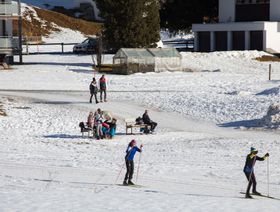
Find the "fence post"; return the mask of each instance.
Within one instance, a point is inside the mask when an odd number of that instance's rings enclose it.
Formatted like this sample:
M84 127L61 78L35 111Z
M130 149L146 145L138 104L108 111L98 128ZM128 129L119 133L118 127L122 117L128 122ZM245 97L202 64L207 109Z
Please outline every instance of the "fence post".
M26 53L28 56L29 53L29 49L28 40L26 43Z
M269 64L269 81L271 81L271 79L272 69L271 64Z
M62 51L63 54L64 52L64 43L61 43Z

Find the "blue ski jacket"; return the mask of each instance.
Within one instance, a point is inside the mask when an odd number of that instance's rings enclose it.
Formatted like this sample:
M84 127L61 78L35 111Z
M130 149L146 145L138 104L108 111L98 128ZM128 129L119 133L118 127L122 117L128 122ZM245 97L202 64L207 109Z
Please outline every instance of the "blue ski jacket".
M133 160L136 153L137 152L142 152L142 150L136 146L133 147L129 146L128 145L126 152L125 160L130 161L132 161Z

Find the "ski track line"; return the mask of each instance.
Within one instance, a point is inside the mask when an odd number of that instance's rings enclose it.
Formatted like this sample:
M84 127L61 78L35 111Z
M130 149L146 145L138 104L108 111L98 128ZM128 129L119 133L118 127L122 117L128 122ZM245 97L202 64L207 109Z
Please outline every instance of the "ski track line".
M142 115L145 109L152 111L151 118L157 122L158 122L160 128L165 128L172 131L198 133L204 133L211 137L216 138L220 137L225 138L242 138L247 137L252 139L262 137L271 139L278 140L279 136L277 133L273 133L272 135L270 131L251 130L242 130L227 128L218 127L215 123L205 122L195 120L190 117L185 117L182 115L173 112L159 111L155 108L151 108L131 102L127 102L119 100L114 100L110 102L99 104L88 104L88 95L84 96L79 96L75 95L75 92L59 93L52 93L46 92L43 97L40 92L36 93L32 92L0 92L3 95L10 97L19 97L29 99L35 101L36 103L49 104L70 104L76 107L86 109L93 110L99 108L111 111L118 119L124 120L131 117L135 118Z

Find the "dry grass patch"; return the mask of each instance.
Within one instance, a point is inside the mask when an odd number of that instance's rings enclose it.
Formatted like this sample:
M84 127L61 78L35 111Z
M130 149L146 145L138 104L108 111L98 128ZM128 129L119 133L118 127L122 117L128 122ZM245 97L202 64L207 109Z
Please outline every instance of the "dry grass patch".
M280 62L280 58L275 56L264 55L264 56L256 58L254 58L258 61L263 62Z
M85 35L95 35L101 32L102 26L102 24L83 20L70 17L63 14L47 10L40 9L38 8L34 8L37 13L39 18L46 21L48 23L54 23L59 26L65 28L69 28L75 31L79 31Z
M100 68L99 66L93 68L99 72L104 73L109 73L113 71L113 65L111 64L102 64Z
M85 35L95 35L101 32L102 28L102 24L93 22L86 21L79 19L73 18L63 14L48 10L46 10L34 7L34 11L26 7L23 17L23 36L43 36L47 37L53 32L59 32L60 28L59 27L71 29L75 31L79 31ZM17 21L14 21L14 33L17 34Z
M4 109L3 110L3 105L0 105L0 116L7 116L7 115Z

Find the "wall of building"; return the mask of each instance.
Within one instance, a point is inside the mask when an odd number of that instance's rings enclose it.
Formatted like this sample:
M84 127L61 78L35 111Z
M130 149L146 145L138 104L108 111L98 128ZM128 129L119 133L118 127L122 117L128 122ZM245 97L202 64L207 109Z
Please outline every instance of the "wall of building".
M235 21L235 0L219 0L219 22L223 23L226 22L231 22Z
M270 21L280 21L280 1L278 0L270 0Z
M280 30L280 24L279 22L277 23L271 23L266 25L265 32L265 37L266 41L265 50L272 53L280 53Z

